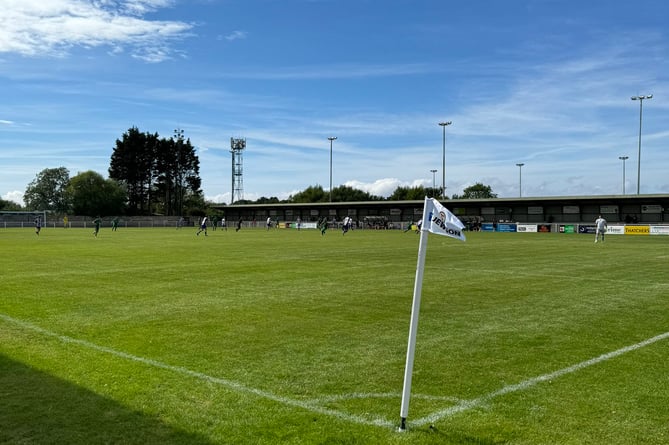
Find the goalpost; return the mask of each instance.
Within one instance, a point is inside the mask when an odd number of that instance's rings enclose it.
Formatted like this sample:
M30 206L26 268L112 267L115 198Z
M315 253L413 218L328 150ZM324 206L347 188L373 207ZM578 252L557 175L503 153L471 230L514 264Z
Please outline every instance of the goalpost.
M47 211L43 210L41 211L0 211L0 228L17 228L34 227L36 218L40 216L42 227L45 227L47 223Z

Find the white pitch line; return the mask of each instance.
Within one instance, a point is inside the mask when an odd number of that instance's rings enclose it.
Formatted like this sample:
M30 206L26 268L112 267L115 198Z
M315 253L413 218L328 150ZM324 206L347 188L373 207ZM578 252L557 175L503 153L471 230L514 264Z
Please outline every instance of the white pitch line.
M401 399L402 394L399 392L394 392L392 393L352 393L336 395L325 396L315 399L310 400L308 403L318 406L329 403L358 399L387 399L392 398ZM463 402L463 400L454 397L446 396L436 396L421 394L412 394L411 399L418 399L441 402L458 403Z
M24 321L18 320L4 314L0 314L0 319L38 333L55 338L64 343L76 344L87 348L154 367L178 373L223 386L238 392L243 392L290 406L360 424L385 427L395 427L395 423L384 419L376 418L372 419L353 415L315 405L311 402L301 401L280 396L260 389L249 387L237 382L221 378L214 377L182 367L171 365L119 351L83 340L61 335ZM669 331L638 343L599 356L553 372L528 379L517 384L507 386L483 396L474 399L461 401L457 404L411 422L412 425L420 426L431 423L467 410L479 408L495 398L502 395L525 390L538 384L547 381L569 374L629 352L634 351L662 340L669 338Z
M300 408L308 411L333 417L343 420L365 425L388 427L394 427L393 422L378 418L366 418L314 405L310 403L280 396L264 390L253 388L231 380L211 376L179 366L175 366L150 359L137 356L82 340L58 334L29 323L0 313L0 319L10 323L43 335L55 338L66 344L75 344L86 348L150 366L170 371L223 386L238 392L248 393L289 406Z
M426 417L421 418L411 422L415 425L420 426L433 423L444 418L449 417L458 413L477 408L487 403L494 398L502 395L525 390L545 381L549 381L599 363L639 349L665 339L669 338L669 331L638 343L619 349L553 372L528 379L517 384L506 386L498 390L477 398L463 401L458 404L436 412Z

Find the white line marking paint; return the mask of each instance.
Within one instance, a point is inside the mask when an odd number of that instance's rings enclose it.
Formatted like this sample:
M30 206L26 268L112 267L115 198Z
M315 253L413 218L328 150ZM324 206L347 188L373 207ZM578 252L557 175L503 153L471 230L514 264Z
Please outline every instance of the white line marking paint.
M525 390L538 384L543 382L552 380L560 377L583 369L644 347L665 339L669 338L669 331L659 335L629 346L599 356L550 373L531 378L517 384L506 386L498 390L478 398L464 401L458 404L436 412L430 415L412 422L415 425L420 426L433 423L444 418L449 417L455 414L480 407L496 397L511 393Z
M322 407L315 404L349 398L361 398L365 395L361 393L340 397L336 396L326 397L309 402L292 399L274 394L270 392L246 386L238 382L211 376L182 367L171 365L119 351L83 340L61 335L24 321L18 320L4 314L0 314L0 319L23 328L47 336L55 338L64 343L74 344L153 367L170 371L223 386L235 391L248 393L289 406L300 408L312 412L359 424L393 428L397 423L379 418L368 418L354 415ZM460 400L457 404L411 422L414 426L423 426L468 410L482 407L495 398L499 396L528 389L542 382L549 381L639 349L665 339L669 338L669 331L659 335L629 346L599 356L553 372L528 379L517 384L506 386L498 390L477 398L469 400ZM368 397L377 398L391 396L388 392L381 394L367 394ZM451 400L459 400L454 398L444 397L434 397L434 399ZM413 395L414 398L433 398L429 396Z
M394 392L392 393L354 393L335 395L325 396L312 400L311 403L320 405L330 403L349 400L360 399L385 399L394 398L401 399L402 394L398 392ZM436 396L420 394L412 394L411 399L417 399L455 403L463 402L463 399L447 396Z
M0 319L28 330L50 337L55 338L64 343L82 346L92 350L105 353L128 360L141 363L153 367L170 371L226 387L239 392L248 393L289 406L300 408L308 411L333 417L346 421L367 425L387 427L393 427L394 423L384 419L376 418L366 418L318 406L305 402L277 395L260 389L249 387L237 382L222 378L214 377L182 367L171 365L119 351L83 340L61 335L24 321L18 320L4 314L0 314Z

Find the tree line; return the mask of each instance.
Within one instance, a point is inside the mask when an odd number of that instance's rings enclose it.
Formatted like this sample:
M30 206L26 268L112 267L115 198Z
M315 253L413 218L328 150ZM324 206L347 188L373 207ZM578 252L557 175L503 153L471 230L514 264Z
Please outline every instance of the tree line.
M136 216L142 215L195 216L209 214L211 204L204 201L199 172L199 159L190 139L184 139L183 132L176 130L174 136L167 138L161 137L156 133L140 132L138 128L132 127L116 140L111 157L107 178L94 171L85 171L71 177L67 167L45 168L28 185L24 194L25 208L13 202L0 199L0 210L49 210L57 213L99 216L119 215ZM421 200L426 196L439 197L440 188L418 186L412 187L398 187L386 198L347 186L338 186L327 192L319 185L309 187L281 201L276 197L262 197L254 201L240 200L233 204L297 203L340 202ZM497 198L490 187L480 182L463 190L463 195L453 195L453 199L476 199Z
M115 142L110 161L107 178L94 171L84 171L71 178L68 168L62 167L43 169L28 185L24 194L25 210L48 210L62 214L97 215L103 216L114 215L161 215L172 216L204 214L206 206L201 188L201 180L199 174L199 160L190 139L183 139L183 133L175 131L175 135L169 138L161 137L156 133L140 132L137 127L132 127ZM0 200L0 209L11 210L24 210L14 203Z
M386 198L374 195L364 191L347 186L340 186L332 188L332 202L390 201L421 200L426 196L431 197L440 197L441 188L426 187L420 186L407 187L399 186ZM307 187L306 189L291 196L287 199L281 200L276 197L262 197L257 200L240 200L234 204L261 204L284 203L314 203L330 201L330 193L324 190L321 185ZM479 182L464 189L462 195L454 194L451 199L493 199L498 197L489 186Z

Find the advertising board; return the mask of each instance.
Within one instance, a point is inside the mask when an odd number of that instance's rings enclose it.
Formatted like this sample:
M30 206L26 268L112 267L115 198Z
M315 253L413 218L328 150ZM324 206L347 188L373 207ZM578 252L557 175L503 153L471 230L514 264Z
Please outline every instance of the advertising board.
M606 230L606 234L617 235L624 235L625 233L625 226L623 225L609 225Z
M516 232L516 224L502 223L498 223L497 226L497 231L500 232Z
M660 205L642 205L641 208L641 213L647 214L650 213L656 214L657 213L662 213L662 206Z
M575 226L573 225L559 225L558 229L559 233L575 233Z
M596 226L592 225L579 225L578 228L578 233L581 234L595 234L596 232Z
M600 213L603 214L617 214L618 212L618 206L612 205L604 205L600 206Z
M650 235L669 235L669 226L655 226L651 225L650 228Z
M650 233L650 226L644 225L626 225L625 228L625 235L649 235Z
M669 235L669 226L650 226L650 234L653 235Z

